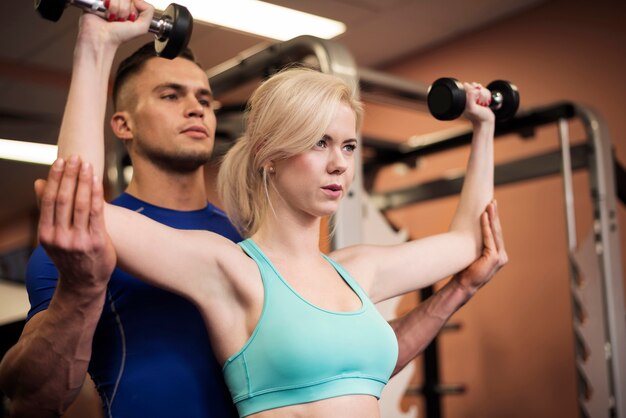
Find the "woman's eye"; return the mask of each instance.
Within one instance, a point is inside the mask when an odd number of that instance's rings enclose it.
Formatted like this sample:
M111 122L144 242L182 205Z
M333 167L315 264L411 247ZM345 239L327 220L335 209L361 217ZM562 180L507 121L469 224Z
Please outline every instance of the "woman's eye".
M353 152L356 150L356 144L348 144L344 146L344 148L345 150L352 153Z
M323 148L325 148L327 145L327 141L325 139L321 139L316 143L316 147Z

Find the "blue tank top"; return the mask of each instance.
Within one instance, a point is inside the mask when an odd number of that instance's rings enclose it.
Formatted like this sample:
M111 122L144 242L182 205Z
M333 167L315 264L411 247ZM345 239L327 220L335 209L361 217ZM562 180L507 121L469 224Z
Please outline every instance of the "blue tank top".
M359 297L362 305L358 310L349 312L334 312L316 306L303 299L281 276L269 260L252 240L248 239L239 244L244 250L259 266L264 288L264 303L260 319L250 338L241 350L229 358L223 367L225 379L239 413L243 417L265 410L346 395L365 394L379 397L396 364L398 348L395 334L359 285L341 266L325 256L342 278Z

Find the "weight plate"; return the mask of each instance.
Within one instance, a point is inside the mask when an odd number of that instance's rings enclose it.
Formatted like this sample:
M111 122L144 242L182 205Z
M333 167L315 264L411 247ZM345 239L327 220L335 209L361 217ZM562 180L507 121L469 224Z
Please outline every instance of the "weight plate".
M440 78L431 85L428 92L427 101L429 110L434 117L439 120L450 120L455 119L463 113L466 101L464 89L460 82L453 78Z
M163 41L159 39L155 40L155 49L158 55L164 58L172 59L177 57L188 45L193 29L193 19L188 9L183 6L176 4L170 4L163 13L162 18L170 21L173 26Z
M514 84L504 80L495 80L488 85L487 87L492 93L496 91L502 93L502 104L500 108L494 111L497 121L505 121L513 117L516 113L519 107L519 103L520 99L518 89Z
M62 15L66 6L66 0L34 0L34 7L43 18L54 22L58 21Z

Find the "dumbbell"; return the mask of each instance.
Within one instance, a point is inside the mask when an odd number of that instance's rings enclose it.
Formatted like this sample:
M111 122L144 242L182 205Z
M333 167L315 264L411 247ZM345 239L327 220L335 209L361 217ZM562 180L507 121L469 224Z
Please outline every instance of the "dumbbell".
M466 104L466 94L463 85L457 80L453 78L440 78L430 86L427 97L428 107L432 115L439 120L452 120L458 118L464 111ZM501 80L497 80L490 83L486 88L491 91L492 99L489 106L495 114L497 120L504 121L513 117L518 109L519 105L519 93L517 87L513 84L507 81Z
M187 8L177 4L170 4L160 16L153 18L148 31L155 34L155 50L158 55L164 58L172 59L176 57L187 47L193 28L193 19ZM35 8L43 18L55 22L59 20L67 6L72 5L80 8L87 12L92 13L104 18L107 11L103 1L95 0L35 0L34 3Z

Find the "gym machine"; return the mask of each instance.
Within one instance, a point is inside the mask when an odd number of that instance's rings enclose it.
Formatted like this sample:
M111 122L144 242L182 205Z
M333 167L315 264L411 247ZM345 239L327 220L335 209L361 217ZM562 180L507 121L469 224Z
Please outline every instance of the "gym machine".
M557 124L561 146L559 150L499 165L495 169L495 184L499 185L552 175L561 174L563 178L573 313L579 408L580 418L611 417L626 417L626 336L623 277L617 217L617 197L626 205L626 170L614 159L606 125L594 111L579 104L564 102L541 108L530 110L507 122L497 124L496 137L511 134L518 134L524 137L532 136L537 127L550 124ZM380 147L378 140L363 142L375 149L375 156L364 163L364 176L368 184L382 166L397 162L413 163L417 157L468 144L473 133L469 129L450 136L426 135L416 141L427 145L416 147ZM464 177L441 179L403 189L369 195L376 207L382 211L432 199L460 193ZM574 199L572 183L572 170L589 170L591 185L590 195L593 201L593 229L581 245L577 243L574 213ZM568 122L571 118L581 120L586 132L586 142L571 146ZM429 402L438 409L436 395ZM433 391L426 388L427 395Z
M579 416L583 418L626 417L626 311L624 300L623 270L617 221L617 196L626 204L626 171L613 157L608 129L600 116L591 109L579 104L566 102L527 111L513 119L505 117L498 120L495 137L516 133L523 137L533 136L536 127L551 124L557 124L562 149L553 152L500 165L495 167L495 183L498 185L561 173L563 177L575 344L579 407ZM374 149L375 153L363 166L365 185L371 185L379 167L398 162L413 164L417 157L469 144L472 134L470 129L452 134L438 133L421 136L416 142L421 146L393 145L386 141L364 138L364 145ZM423 110L429 99L426 85L372 72L362 72L361 84L362 96L370 101ZM464 177L441 179L403 189L369 196L375 207L382 211L432 199L460 193ZM572 170L589 170L594 221L592 230L585 241L579 246L576 240ZM425 385L420 391L426 395L427 417L437 417L440 406L439 394L459 392L441 385L437 377L436 354L430 354L435 362L425 366ZM585 128L586 143L570 146L568 120L579 119ZM504 95L515 95L511 90Z

